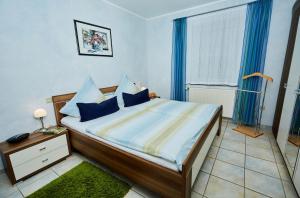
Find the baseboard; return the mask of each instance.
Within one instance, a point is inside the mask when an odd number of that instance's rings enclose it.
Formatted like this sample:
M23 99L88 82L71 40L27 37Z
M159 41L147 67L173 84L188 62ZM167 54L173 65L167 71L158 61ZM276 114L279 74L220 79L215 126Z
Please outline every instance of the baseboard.
M272 131L272 126L266 125L261 125L261 129L268 130L268 131ZM223 117L223 120L230 121L228 122L233 122L232 119L233 118Z
M269 131L272 131L272 126L265 125L261 125L261 129Z

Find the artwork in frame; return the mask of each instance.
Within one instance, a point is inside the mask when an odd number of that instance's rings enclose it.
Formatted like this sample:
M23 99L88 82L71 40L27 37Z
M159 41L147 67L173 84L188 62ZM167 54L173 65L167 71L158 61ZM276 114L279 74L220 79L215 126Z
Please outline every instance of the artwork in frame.
M74 24L77 43L78 51L79 56L80 55L97 56L108 56L112 57L113 55L111 29L104 27L84 22L76 20L74 20Z

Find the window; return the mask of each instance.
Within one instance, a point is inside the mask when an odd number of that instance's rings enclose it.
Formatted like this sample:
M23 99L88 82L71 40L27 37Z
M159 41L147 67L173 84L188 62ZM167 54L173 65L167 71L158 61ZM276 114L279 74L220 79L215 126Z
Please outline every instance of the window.
M247 6L240 6L238 7L224 10L210 13L188 18L187 24L187 83L195 84L216 85L225 85L236 86L240 69L240 65L242 52L246 13Z

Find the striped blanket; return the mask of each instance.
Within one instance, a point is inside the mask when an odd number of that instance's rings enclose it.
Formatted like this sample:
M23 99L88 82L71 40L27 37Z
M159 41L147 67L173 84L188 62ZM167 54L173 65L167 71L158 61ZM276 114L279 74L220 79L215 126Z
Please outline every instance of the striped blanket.
M87 128L87 132L91 133L102 138L129 148L133 149L158 157L168 160L177 164L180 171L183 162L194 144L218 109L218 105L183 102L174 101L162 99L156 99L143 104L124 109L122 113L117 118L106 123L96 123Z

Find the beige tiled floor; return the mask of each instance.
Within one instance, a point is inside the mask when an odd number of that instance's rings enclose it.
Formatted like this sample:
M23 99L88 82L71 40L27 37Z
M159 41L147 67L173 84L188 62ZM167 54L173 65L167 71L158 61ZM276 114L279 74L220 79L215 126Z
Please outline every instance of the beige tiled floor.
M222 136L216 137L197 178L193 187L192 198L203 198L207 197L226 198L232 198L279 197L296 198L297 196L278 148L275 140L271 132L266 130L264 135L254 139L245 136L232 130L233 124L226 120L222 124ZM66 172L74 167L84 160L89 161L112 174L124 180L133 186L126 196L126 198L134 198L157 197L157 195L115 174L104 167L74 152L73 155L66 160L26 180L17 184L12 186L8 180L6 174L0 172L0 197L17 198L21 198L30 194Z
M197 181L204 181L200 189L198 182L194 187L194 191L205 197L244 197L248 198L261 197L285 197L289 198L298 197L292 184L283 160L273 135L270 130L265 130L264 135L257 138L251 138L231 130L235 126L229 121L223 121L222 132L221 137L216 137L211 151L209 156L200 170L210 174L207 182L207 174L206 174L204 179L200 178L205 176L200 173L198 176ZM202 195L203 189L206 182L207 184Z

